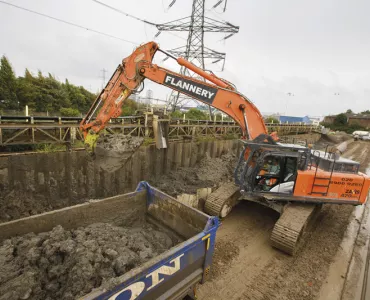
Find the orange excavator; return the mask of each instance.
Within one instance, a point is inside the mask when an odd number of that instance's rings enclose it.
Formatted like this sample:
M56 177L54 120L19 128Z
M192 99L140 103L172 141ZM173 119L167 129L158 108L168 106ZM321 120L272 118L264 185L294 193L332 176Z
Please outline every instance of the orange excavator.
M177 58L163 50L153 41L139 47L119 65L110 80L95 101L80 125L88 148L93 149L99 135L111 118L120 116L123 103L132 94L139 90L145 78L170 88L211 106L227 114L240 125L242 136L241 141L244 147L235 170L235 184L225 184L208 197L205 204L205 211L211 215L226 217L236 203L240 200L254 201L271 208L280 213L280 218L276 223L271 235L271 241L273 246L293 255L303 243L302 237L306 229L311 225L322 205L328 203L358 205L364 204L367 198L370 185L370 178L359 171L359 163L340 157L338 148L322 151L314 151L307 147L299 145L279 143L276 133L268 134L262 115L255 105L231 83L194 65L183 58ZM153 57L158 50L173 59L180 65L185 67L205 79L204 81L182 75L152 63Z

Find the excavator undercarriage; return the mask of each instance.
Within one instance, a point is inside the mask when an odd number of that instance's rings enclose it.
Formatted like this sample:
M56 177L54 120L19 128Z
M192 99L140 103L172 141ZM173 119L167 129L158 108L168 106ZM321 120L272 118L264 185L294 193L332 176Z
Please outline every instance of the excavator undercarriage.
M323 205L317 204L287 203L285 202L271 202L264 199L248 198L240 196L239 187L231 183L227 183L218 188L215 192L211 193L208 197L205 204L205 212L210 215L217 216L224 218L229 214L234 206L241 200L251 201L270 208L278 212L280 216L278 220L275 224L270 237L271 245L276 248L290 255L295 255L300 248L304 245L304 239L307 229L311 228L322 206Z
M227 183L222 185L215 191L209 195L205 203L204 209L207 214L224 218L230 213L232 209L239 201L244 200L251 201L270 208L278 212L280 216L278 220L275 224L270 237L271 245L276 248L290 255L295 255L298 249L302 247L306 230L312 226L322 206L319 204L315 204L293 203L269 201L263 198L259 199L255 197L249 197L241 196L239 187L232 183Z

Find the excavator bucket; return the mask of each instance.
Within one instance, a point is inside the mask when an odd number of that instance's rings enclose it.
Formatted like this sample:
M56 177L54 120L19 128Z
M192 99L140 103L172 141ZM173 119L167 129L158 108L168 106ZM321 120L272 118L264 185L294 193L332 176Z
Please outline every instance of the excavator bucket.
M94 154L96 164L102 169L108 172L113 172L123 167L132 156L142 144L145 139L141 137L122 135L124 134L110 134L108 135L101 135L96 143Z
M94 153L94 152L98 138L99 138L99 134L97 134L89 132L86 136L84 142L85 150L86 148L87 152L91 154Z

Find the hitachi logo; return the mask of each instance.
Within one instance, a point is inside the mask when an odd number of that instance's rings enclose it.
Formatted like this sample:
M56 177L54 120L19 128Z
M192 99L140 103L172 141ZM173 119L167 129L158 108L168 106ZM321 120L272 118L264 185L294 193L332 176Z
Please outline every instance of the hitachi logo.
M212 99L215 94L214 90L213 92L196 85L190 83L185 81L178 78L176 78L167 74L165 79L165 83L170 85L174 87L177 87L181 89L208 99ZM212 89L214 88L210 88L208 89Z

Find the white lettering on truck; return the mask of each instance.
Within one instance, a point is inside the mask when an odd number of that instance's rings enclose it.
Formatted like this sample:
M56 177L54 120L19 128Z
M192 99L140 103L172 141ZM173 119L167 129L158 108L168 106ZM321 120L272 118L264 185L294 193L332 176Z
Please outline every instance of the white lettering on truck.
M174 266L170 266L164 265L160 267L146 276L146 278L151 278L151 285L147 288L147 292L148 291L156 286L164 280L164 278L159 279L159 274L170 276L180 270L181 266L181 262L180 258L185 255L183 253L172 260L171 259L170 264L174 264ZM134 283L110 297L108 300L115 300L119 296L123 294L124 292L129 291L131 292L131 296L129 300L133 300L137 298L145 289L145 282L139 281Z
M117 297L122 294L126 291L131 291L131 296L129 300L133 300L137 298L143 291L145 288L145 283L140 281L139 281L132 284L123 290L115 294L108 299L111 300L115 300L116 298Z

